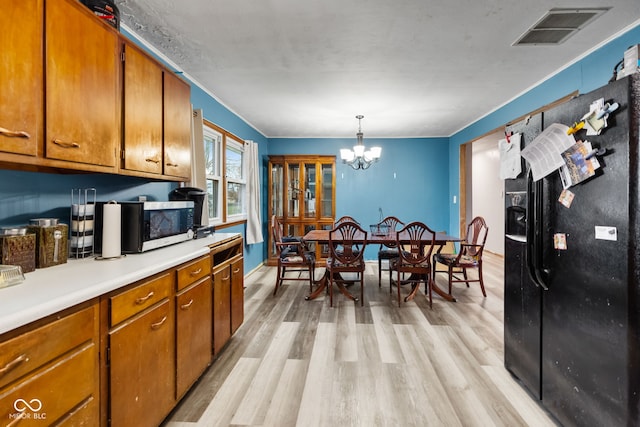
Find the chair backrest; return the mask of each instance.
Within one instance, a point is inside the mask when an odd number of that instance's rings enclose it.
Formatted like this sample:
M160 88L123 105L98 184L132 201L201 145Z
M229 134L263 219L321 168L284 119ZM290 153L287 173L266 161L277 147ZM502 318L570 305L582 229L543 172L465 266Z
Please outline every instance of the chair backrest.
M488 227L483 217L477 216L468 224L467 231L465 238L465 243L473 246L466 246L465 249L466 253L465 254L473 257L477 257L481 256L488 234Z
M358 224L359 224L353 217L349 216L342 216L334 222L334 227L344 222L352 222Z
M403 226L406 224L396 217L392 216L388 216L378 223L378 225L383 224L387 225L390 232L394 232L397 231L398 226ZM389 243L381 244L380 247L381 248L384 246L391 248L395 248L397 243Z
M396 233L396 244L404 250L399 250L399 255L403 263L414 264L430 264L431 254L433 250L435 242L435 232L423 223L419 222L411 222Z
M280 244L283 242L283 226L282 222L278 219L276 215L273 215L271 219L271 226L273 239L273 243L275 248L275 253L277 253L280 257L284 256L285 247Z
M404 227L405 223L396 217L392 216L389 216L385 218L378 224L385 224L389 226L389 230L392 231L396 231L398 226L399 225Z
M359 226L356 222L347 221L335 226L329 233L329 243L330 257L335 259L341 264L354 264L362 260L364 255L364 250L367 240L367 232Z

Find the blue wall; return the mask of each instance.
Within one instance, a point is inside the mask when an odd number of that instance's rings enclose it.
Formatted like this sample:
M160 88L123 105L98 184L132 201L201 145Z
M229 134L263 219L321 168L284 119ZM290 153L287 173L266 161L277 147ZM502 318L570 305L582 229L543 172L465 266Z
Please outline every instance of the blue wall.
M478 121L468 126L450 137L449 152L449 179L450 185L448 201L449 213L449 229L458 231L459 217L459 206L452 203L453 196L459 196L460 186L459 153L460 145L473 140L495 129L502 127L509 122L557 100L576 90L580 93L586 93L606 84L612 76L613 68L623 57L624 52L631 46L640 43L640 26L637 26L624 34L553 76L521 96Z
M124 201L129 200L134 200L140 195L145 195L150 200L167 200L168 194L176 185L165 182L153 182L148 180L123 176L103 174L55 174L0 170L0 226L26 225L31 218L52 217L58 218L63 222L68 223L70 211L72 189L96 188L97 200L103 201L114 200Z

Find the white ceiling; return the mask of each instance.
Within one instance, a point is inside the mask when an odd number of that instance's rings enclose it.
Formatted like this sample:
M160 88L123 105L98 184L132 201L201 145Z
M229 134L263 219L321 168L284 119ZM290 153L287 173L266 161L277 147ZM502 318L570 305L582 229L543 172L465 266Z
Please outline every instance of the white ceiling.
M640 0L527 0L187 0L116 0L124 27L132 31L172 61L178 68L266 137L354 137L358 125L355 115L363 113L362 129L366 137L400 137L449 136L517 96L620 32L640 22ZM513 43L551 8L604 7L612 8L560 45L512 47ZM205 117L216 122L205 110Z

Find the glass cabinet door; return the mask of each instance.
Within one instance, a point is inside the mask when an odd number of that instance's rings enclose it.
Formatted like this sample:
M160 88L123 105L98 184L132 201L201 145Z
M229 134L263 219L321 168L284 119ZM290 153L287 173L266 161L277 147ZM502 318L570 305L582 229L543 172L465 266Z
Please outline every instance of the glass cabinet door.
M334 208L333 203L334 203L333 196L333 164L321 164L322 171L321 188L321 192L320 196L321 200L321 217L333 217Z
M304 168L305 183L304 194L304 216L307 218L316 218L316 163L305 163Z
M287 214L289 218L294 217L300 217L300 204L299 204L301 192L300 177L300 165L297 163L289 163L287 173L287 190L288 210Z
M283 198L284 192L283 188L284 184L283 164L273 164L271 170L271 186L270 190L271 194L271 214L279 217L283 217Z

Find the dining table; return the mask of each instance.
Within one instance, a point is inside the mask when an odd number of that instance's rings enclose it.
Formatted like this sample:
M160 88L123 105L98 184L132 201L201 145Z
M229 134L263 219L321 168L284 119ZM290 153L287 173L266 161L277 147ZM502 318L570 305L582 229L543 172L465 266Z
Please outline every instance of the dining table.
M395 244L397 241L397 231L390 231L385 233L367 233L366 240L366 244ZM330 229L314 229L306 233L303 237L303 241L321 244L329 244ZM326 268L324 275L314 282L316 286L310 294L305 297L305 300L311 300L316 298L326 290L330 283L329 273ZM435 232L434 245L434 253L441 249L447 242L460 242L462 239L447 234L442 232ZM434 279L432 283L432 291L444 299L451 302L457 301L452 295L445 291L436 284ZM351 300L358 301L357 297L350 293L340 280L337 284L339 291ZM416 286L407 297L406 301L412 300L420 287ZM399 237L401 243L405 241L408 242L408 235L404 240L402 232ZM423 240L427 243L431 241L431 235L425 236Z

